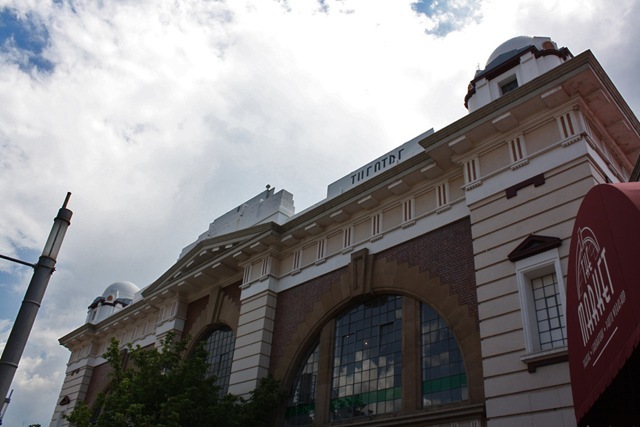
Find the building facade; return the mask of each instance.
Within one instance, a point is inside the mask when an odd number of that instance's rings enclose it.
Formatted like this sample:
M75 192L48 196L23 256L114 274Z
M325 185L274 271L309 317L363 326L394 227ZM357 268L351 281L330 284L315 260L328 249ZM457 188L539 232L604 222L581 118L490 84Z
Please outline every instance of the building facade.
M219 218L155 282L136 292L131 283L115 283L90 306L86 323L59 340L72 352L51 426L66 426L61 417L83 399L91 405L109 383L108 369L102 356L112 336L124 343L155 347L170 330L179 337L191 335L195 344L205 339L212 371L225 391L243 396L254 388L258 379L270 373L290 391L289 399L279 409L275 425L460 426L576 426L570 385L565 318L565 286L572 226L581 200L594 184L629 181L640 150L640 124L590 51L575 56L546 37L516 37L499 46L471 82L465 101L469 114L441 130L426 132L328 186L327 198L295 215L292 194L270 188Z

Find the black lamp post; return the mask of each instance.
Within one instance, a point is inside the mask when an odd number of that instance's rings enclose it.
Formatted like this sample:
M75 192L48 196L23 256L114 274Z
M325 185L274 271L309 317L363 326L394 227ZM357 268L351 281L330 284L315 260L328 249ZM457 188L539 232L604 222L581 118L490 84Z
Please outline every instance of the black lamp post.
M52 273L55 269L56 259L73 213L67 207L71 193L67 193L63 206L59 210L41 256L36 264L31 264L5 256L0 256L1 258L16 262L33 267L34 272L7 342L0 360L0 399L5 400L23 352ZM0 415L0 425L1 423L4 410Z

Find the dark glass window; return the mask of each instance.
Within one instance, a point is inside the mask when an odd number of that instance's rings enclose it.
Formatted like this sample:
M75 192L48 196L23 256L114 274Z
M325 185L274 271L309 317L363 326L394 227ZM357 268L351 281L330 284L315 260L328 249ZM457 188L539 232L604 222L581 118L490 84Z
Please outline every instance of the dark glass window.
M422 396L424 408L468 399L468 390L466 373L458 344L446 323L428 304L421 304L422 378Z
M518 88L518 82L514 75L513 79L503 83L500 85L500 89L503 96L504 95Z
M205 341L204 348L208 354L207 361L209 367L207 372L207 376L215 375L216 379L216 383L221 389L221 395L227 394L235 343L235 337L232 330L229 327L223 326L211 332L204 340Z
M308 357L295 379L293 383L293 388L287 404L285 418L287 426L303 426L312 425L315 417L315 408L318 367L319 349L319 345L316 344L315 348Z
M402 386L402 296L381 296L370 302L358 305L336 319L332 384L330 404L331 420L337 420L393 412L401 410Z

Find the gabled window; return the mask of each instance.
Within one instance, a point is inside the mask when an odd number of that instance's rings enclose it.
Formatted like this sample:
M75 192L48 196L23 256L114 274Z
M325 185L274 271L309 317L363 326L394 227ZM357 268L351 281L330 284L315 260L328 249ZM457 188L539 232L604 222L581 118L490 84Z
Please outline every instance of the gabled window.
M537 333L537 340L536 345L542 350L547 350L559 347L567 346L565 322L560 292L558 286L558 280L556 272L552 271L546 274L541 272L530 279L531 287L533 294L533 308L535 312L535 317Z
M535 372L537 367L566 360L566 343L565 298L566 292L560 262L559 252L557 248L561 243L561 239L550 237L533 235L524 240L508 257L515 262L516 274L520 299L525 345L527 354L520 359L528 365L530 372Z

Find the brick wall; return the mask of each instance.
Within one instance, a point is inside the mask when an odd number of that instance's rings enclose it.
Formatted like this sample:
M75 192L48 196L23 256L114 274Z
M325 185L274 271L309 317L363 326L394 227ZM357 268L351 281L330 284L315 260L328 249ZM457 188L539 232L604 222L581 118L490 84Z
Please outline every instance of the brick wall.
M440 228L376 255L376 260L383 260L411 266L417 266L421 272L429 271L430 277L439 277L441 282L450 286L450 293L458 296L460 304L467 305L470 315L478 319L478 307L475 277L475 272L470 220L466 218Z
M332 284L340 281L340 277L348 271L345 267L322 276L316 278L304 284L285 291L278 294L278 299L276 309L276 313L270 363L270 371L278 363L281 356L292 335L296 332L298 325L303 322L304 318L311 310L314 303L320 299L323 294L329 291Z
M198 317L206 308L209 300L209 295L203 297L188 304L187 312L183 334L186 336L193 333L192 329L195 322Z
M418 300L429 303L449 321L455 321L457 333L468 354L479 361L479 327L472 240L470 222L467 218L435 230L370 257L366 263L373 263L371 285L364 287L375 293L394 293L412 296ZM269 371L281 380L298 361L293 359L304 357L303 352L310 349L299 346L307 346L314 333L318 334L329 313L337 314L336 307L344 307L367 296L353 293L351 265L320 277L278 294L278 299ZM481 365L474 368L481 383Z

